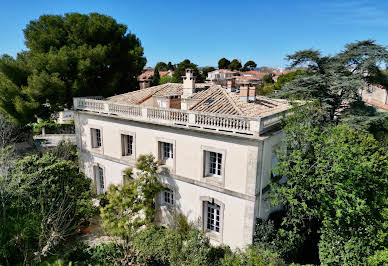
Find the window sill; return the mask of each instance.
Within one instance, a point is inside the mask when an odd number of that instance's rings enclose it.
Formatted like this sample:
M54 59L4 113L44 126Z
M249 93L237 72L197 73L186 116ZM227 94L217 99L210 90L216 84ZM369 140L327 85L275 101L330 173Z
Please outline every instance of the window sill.
M134 155L134 154L130 155L121 155L121 159L123 160L130 161L135 161L136 159Z
M220 243L222 243L222 237L220 232L218 233L214 231L206 230L205 229L205 234L212 240L216 241Z
M95 153L102 154L103 152L102 146L98 147L96 147L92 148L94 147L91 148L91 152Z
M210 183L223 186L225 185L224 182L224 178L223 176L213 175L208 175L201 177L206 180L204 181Z

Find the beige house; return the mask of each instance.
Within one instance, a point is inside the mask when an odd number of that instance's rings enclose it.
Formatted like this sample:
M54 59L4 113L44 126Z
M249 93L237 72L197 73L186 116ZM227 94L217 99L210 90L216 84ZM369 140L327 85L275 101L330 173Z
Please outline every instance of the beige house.
M384 86L378 85L374 85L361 91L362 100L369 104L373 105L382 111L388 111L388 90L383 87Z
M276 161L275 150L282 140L282 134L277 127L280 120L290 106L285 101L256 97L252 87L241 87L239 95L217 85L196 84L192 72L188 70L182 84L165 84L111 97L103 100L84 98L75 98L74 103L77 143L81 160L81 167L87 176L94 180L98 193L104 193L109 184L121 184L123 180L123 171L129 167L134 167L137 156L151 153L157 158L160 165L160 179L166 189L157 199L158 222L167 225L172 221L174 213L181 212L206 232L214 244L226 244L233 248L244 247L252 242L256 218L267 218L270 212L264 191L270 179L270 169Z

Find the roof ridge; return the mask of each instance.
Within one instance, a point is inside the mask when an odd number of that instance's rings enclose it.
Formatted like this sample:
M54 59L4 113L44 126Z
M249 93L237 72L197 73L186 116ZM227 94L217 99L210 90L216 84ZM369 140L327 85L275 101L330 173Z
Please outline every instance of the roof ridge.
M236 109L239 114L244 115L244 112L240 109L242 108L238 107L232 98L227 91L220 86L218 85L220 88L222 92L227 98L230 103L231 101L232 106Z
M160 91L169 85L171 83L167 83L165 84L149 87L151 89L156 87L161 86L161 88L154 91L151 91L150 94L149 94L136 102L136 104L140 104L142 103L151 97L156 93ZM162 86L163 85L165 86Z

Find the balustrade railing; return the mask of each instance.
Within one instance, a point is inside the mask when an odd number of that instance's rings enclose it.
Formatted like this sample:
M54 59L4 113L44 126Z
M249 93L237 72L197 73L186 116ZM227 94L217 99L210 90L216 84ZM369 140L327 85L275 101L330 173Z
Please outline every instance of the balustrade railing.
M259 118L255 118L239 116L216 114L176 109L168 109L126 104L121 104L87 97L89 98L74 98L74 110L82 110L129 118L135 120L146 121L154 123L170 124L177 126L184 126L225 132L245 134L250 135L259 135L279 123L284 116L286 111Z

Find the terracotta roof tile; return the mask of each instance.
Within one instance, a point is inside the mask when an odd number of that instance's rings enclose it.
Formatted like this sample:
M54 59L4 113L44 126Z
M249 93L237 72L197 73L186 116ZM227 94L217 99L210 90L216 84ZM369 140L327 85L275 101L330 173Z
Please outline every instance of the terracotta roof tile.
M260 117L279 112L290 108L290 105L284 100L276 99L272 99L260 96L256 96L256 102L246 102L240 99L239 94L231 93L218 85L211 85L203 83L199 84L196 84L197 91L187 98L198 102L190 109L196 111L221 114L238 115L250 117ZM183 95L183 84L173 83L168 83L157 86L131 92L111 97L107 99L109 101L126 104L139 104L143 101L153 96Z

